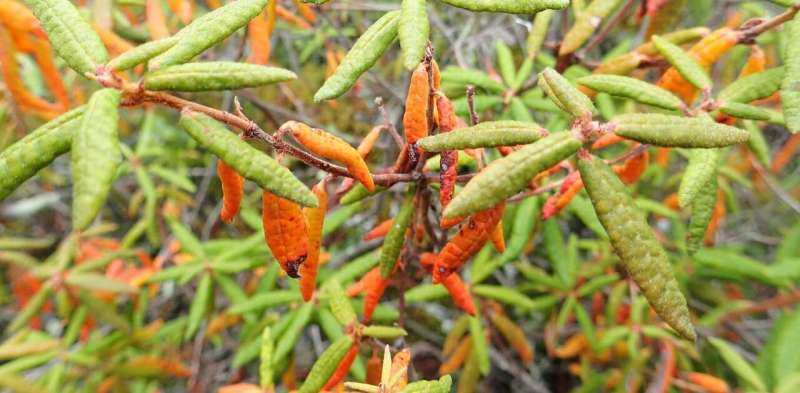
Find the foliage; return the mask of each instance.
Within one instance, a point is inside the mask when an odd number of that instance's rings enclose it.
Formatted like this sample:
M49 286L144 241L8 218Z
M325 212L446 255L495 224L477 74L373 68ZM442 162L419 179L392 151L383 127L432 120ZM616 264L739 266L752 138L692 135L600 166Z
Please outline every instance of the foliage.
M800 390L800 360L792 350L800 331L800 190L796 152L800 145L800 3L661 0L405 0L369 3L316 0L92 0L0 0L0 66L4 88L0 103L0 260L7 279L0 287L3 336L0 346L0 389L17 392L152 392L163 391L276 392L451 392L742 391L788 393Z

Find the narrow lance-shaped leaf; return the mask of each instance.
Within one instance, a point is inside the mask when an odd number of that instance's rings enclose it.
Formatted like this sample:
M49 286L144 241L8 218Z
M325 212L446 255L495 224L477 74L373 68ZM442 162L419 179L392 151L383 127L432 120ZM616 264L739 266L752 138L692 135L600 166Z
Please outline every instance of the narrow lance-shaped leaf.
M178 41L170 48L150 61L151 68L156 69L170 65L181 64L187 62L202 52L220 42L245 25L253 18L259 14L267 4L269 0L238 0L229 3L197 19L176 34Z
M617 135L643 143L666 147L706 148L720 147L747 142L750 133L741 129L714 122L701 118L688 118L680 116L657 114L625 114L614 117L612 121L617 127L613 130Z
M489 355L489 345L486 338L480 317L474 316L469 318L469 330L472 341L472 346L479 363L479 369L482 375L487 376L491 367Z
M48 38L57 53L67 64L71 68L83 76L87 73L94 72L98 66L105 63L108 55L105 47L98 36L87 22L83 18L70 0L26 0L26 2L47 33Z
M363 33L335 70L334 74L330 76L314 95L314 101L318 102L339 97L350 89L356 82L361 75L374 65L397 36L400 10L387 13L379 19Z
M599 27L603 19L611 13L621 2L621 0L593 0L576 18L575 22L565 36L559 49L559 56L567 55L574 52L582 46L592 35Z
M426 0L402 0L399 20L398 35L402 52L404 66L409 70L414 70L421 61L428 42L429 32L430 28L428 18L426 4Z
M580 148L581 142L568 132L560 132L552 134L545 138L512 153L505 157L492 162L472 179L467 184L455 197L447 207L442 215L446 218L463 217L492 207L524 188L533 177L541 171L552 166L573 154Z
M273 384L273 366L272 357L274 350L274 340L272 336L271 328L268 326L264 328L261 337L261 347L259 373L259 380L261 388L265 390L269 389Z
M712 216L717 199L717 182L716 177L712 177L702 188L694 198L691 205L691 216L687 232L686 244L688 255L692 255L701 247L710 220Z
M385 237L381 251L380 266L381 276L385 278L389 277L392 273L405 240L407 230L411 221L414 205L414 192L409 192L398 213L394 220L391 228Z
M734 102L723 102L725 101L719 103L719 110L726 115L742 119L761 120L768 120L772 119L772 112L766 109L752 105Z
M604 75L594 74L578 79L577 83L599 92L604 92L612 95L626 98L646 104L666 109L675 110L680 110L684 106L682 100L670 92L653 84L631 77L615 75Z
M24 326L36 315L37 315L53 293L53 287L49 284L44 284L36 294L31 297L22 309L9 324L5 331L12 333L17 331Z
M73 229L82 230L89 226L96 216L104 203L110 190L120 158L119 146L117 130L118 124L118 108L121 95L118 90L110 89L103 89L93 94L87 106L80 125L75 131L72 142L72 164L73 196L72 217Z
M574 117L585 117L597 112L594 106L589 98L578 90L564 77L552 68L547 68L539 74L538 83L552 101L556 103L560 108Z
M183 111L179 124L201 145L219 157L244 177L255 182L262 188L276 195L290 200L305 206L316 207L318 203L314 194L287 169L266 154L251 146L236 135L228 130L220 123L204 114L190 111Z
M174 46L177 41L177 37L168 37L158 40L147 42L128 50L109 61L108 66L112 71L125 71L145 62Z
M475 148L519 145L533 143L546 136L547 132L539 124L509 120L483 122L471 127L461 128L448 132L426 137L417 141L417 146L429 152L438 152L450 150L458 150Z
M166 67L157 70L146 75L144 81L144 87L149 90L200 91L231 90L283 82L296 79L296 75L292 72L284 69L253 64L219 61L221 62L208 62L190 63Z
M624 268L639 286L650 304L660 317L684 337L691 340L696 339L685 298L680 291L667 255L641 213L636 209L632 198L628 195L624 185L613 172L610 167L601 160L586 153L581 153L577 164L583 181L598 215Z
M796 133L800 132L800 45L797 45L797 40L800 39L800 17L796 13L793 20L787 24L787 43L784 54L785 72L781 86L781 102L788 130L792 133Z
M286 329L285 333L276 339L276 346L273 358L273 365L280 364L283 360L287 358L294 349L298 340L305 329L311 318L314 305L311 303L303 303L298 310L296 316L292 319L291 323Z
M74 130L80 126L82 116L86 106L81 106L66 113L41 126L4 150L0 152L0 173L4 173L0 178L0 201L10 194L21 184L40 170L51 163L55 158L68 151L71 147Z
M184 340L187 340L194 336L208 312L211 302L213 302L213 282L211 273L204 273L199 282L193 299L190 307L186 329L184 336Z
M678 192L678 201L681 208L685 208L689 207L700 190L704 188L716 175L717 162L720 155L718 149L694 149L690 151L689 162L682 176Z
M338 280L334 279L326 285L326 292L328 297L331 310L335 318L341 325L346 326L356 321L356 314L349 299L345 294Z
M651 39L656 48L666 59L670 64L674 66L684 79L699 89L711 89L711 80L704 68L694 60L691 56L678 46L659 36L653 36Z
M349 335L343 335L332 343L319 357L312 367L305 381L298 391L301 393L314 393L319 392L334 372L340 362L348 352L353 343L353 338Z
M497 58L497 64L502 78L507 86L511 86L514 82L516 78L516 69L514 63L513 55L510 48L501 40L497 40L495 43L495 50Z
M569 0L442 0L443 3L469 10L479 12L491 12L504 13L527 14L534 14L540 11L548 9L565 9L569 4Z
M722 358L741 380L750 388L760 392L764 392L768 391L766 386L757 373L737 351L729 344L725 341L714 337L709 337L710 342L720 354Z
M776 67L771 69L749 75L731 83L721 90L717 96L718 100L725 102L732 102L749 103L756 100L768 97L780 89L784 74L784 67Z
M536 58L546 38L555 11L551 10L543 10L536 13L533 21L533 25L527 39L527 56L532 59Z

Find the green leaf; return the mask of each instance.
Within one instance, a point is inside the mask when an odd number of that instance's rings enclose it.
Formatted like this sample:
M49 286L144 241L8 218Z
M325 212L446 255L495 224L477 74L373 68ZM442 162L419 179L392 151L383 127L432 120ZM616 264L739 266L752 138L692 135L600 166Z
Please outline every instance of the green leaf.
M75 286L84 289L98 291L118 293L132 293L136 292L136 289L127 283L119 280L109 278L101 274L93 273L74 273L74 272L67 275L65 281L68 285Z
M326 284L326 293L328 297L331 310L333 314L339 323L344 326L347 326L356 321L356 315L352 305L338 281L335 279Z
M671 65L673 65L684 79L696 87L700 89L706 90L711 88L712 82L705 69L686 52L678 46L659 36L655 35L650 38L656 48L665 58Z
M88 103L80 125L75 131L71 146L73 190L72 221L73 228L77 230L86 229L93 221L104 204L110 190L120 159L119 144L117 130L119 117L118 110L121 95L118 90L110 89L104 89L94 93Z
M574 23L564 37L559 50L559 55L563 56L574 52L582 46L592 35L599 27L603 19L611 13L621 2L621 0L593 0L584 10L577 15Z
M792 133L796 133L800 132L800 49L796 43L800 36L800 17L796 13L793 19L785 25L786 31L786 35L790 44L786 45L784 56L785 72L782 82L780 93L783 112L788 130Z
M235 134L226 129L221 123L202 113L184 111L179 123L198 143L212 152L244 177L255 182L263 189L281 197L309 207L317 207L318 203L314 194L287 169L266 154L251 146Z
M497 58L497 62L500 73L506 86L511 86L516 79L516 70L512 53L510 48L501 40L497 40L495 43L495 50Z
M530 179L543 170L548 168L575 153L581 147L581 142L567 132L561 132L552 134L532 144L527 145L503 158L494 161L482 171L469 181L462 191L458 193L444 211L443 215L447 218L462 217L490 208L526 187Z
M185 63L214 45L222 41L240 28L244 26L261 12L267 4L269 0L236 0L216 9L195 20L176 34L177 42L163 53L150 60L150 68L154 70L167 66Z
M482 375L488 375L491 367L489 355L489 345L486 338L480 317L469 317L469 330L472 343L472 350L477 358L479 363L479 369Z
M536 123L510 120L500 120L480 123L474 126L456 129L446 133L441 133L423 138L417 141L417 145L428 152L438 152L450 150L457 150L486 147L509 146L533 143L545 136L548 132Z
M405 336L408 334L405 329L398 327L381 326L377 326L373 325L373 326L364 327L361 333L363 336L375 338L380 339L394 339Z
M408 192L403 203L394 219L392 226L384 239L383 245L381 249L380 263L379 264L382 278L388 278L392 274L406 237L406 232L409 226L414 210L414 187L411 187Z
M314 95L314 101L319 102L339 97L348 91L356 82L361 75L373 66L395 39L398 33L398 24L401 10L386 13L364 32L337 67L333 75L331 75Z
M539 74L538 84L551 100L559 106L564 111L577 118L590 116L597 111L590 99L584 94L578 90L563 76L553 69L548 67Z
M135 67L140 64L144 63L174 46L177 41L177 37L167 37L154 41L150 41L130 49L109 61L108 66L112 71L124 71Z
M49 283L42 286L28 301L22 309L7 326L6 332L13 333L17 331L27 324L33 317L37 315L53 293L52 287Z
M428 42L430 29L427 12L426 0L402 0L399 20L398 35L402 50L404 66L409 70L414 70L422 60Z
M149 90L165 90L194 92L202 91L232 90L250 87L254 87L293 80L297 78L296 74L286 69L244 63L220 61L216 62L209 62L189 63L165 67L159 69L146 75L144 81L144 87Z
M723 340L710 336L709 341L716 349L722 358L740 379L750 388L760 392L766 392L768 389L757 373L745 359L728 343Z
M703 118L690 118L678 116L659 114L640 114L622 114L613 118L612 123L616 124L615 133L625 138L657 146L670 147L705 148L720 147L747 142L750 133L741 129L710 121Z
M211 273L205 273L201 277L189 310L188 319L184 336L184 341L187 341L194 336L203 321L207 315L213 304L214 291Z
M616 96L627 98L638 102L657 107L672 110L679 110L685 106L680 99L669 91L650 83L642 81L638 79L625 76L592 74L578 79L577 83L599 92L604 92Z
M82 76L96 71L97 67L105 63L108 55L105 47L98 36L87 22L83 18L70 0L24 0L47 33L47 37L58 55L66 62L68 66Z
M472 11L481 12L513 13L518 14L533 14L546 9L565 9L569 4L569 0L442 0L443 3Z
M678 192L678 200L681 208L688 208L700 191L707 187L710 181L716 177L717 171L717 165L720 155L720 149L694 149L690 151L689 161L682 177Z

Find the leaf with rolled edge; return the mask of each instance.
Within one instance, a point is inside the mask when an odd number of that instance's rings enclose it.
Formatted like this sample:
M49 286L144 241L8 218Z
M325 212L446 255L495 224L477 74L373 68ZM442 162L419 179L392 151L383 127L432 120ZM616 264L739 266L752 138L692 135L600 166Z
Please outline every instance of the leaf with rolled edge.
M786 122L786 126L791 133L796 133L800 132L800 45L797 45L797 41L800 40L800 17L796 13L793 20L786 25L786 34L788 42L785 48L784 58L785 70L780 90L781 104Z
M665 58L680 74L684 79L699 89L710 89L712 82L705 69L686 52L682 48L659 36L655 35L650 38L655 47Z
M120 159L119 143L117 131L119 115L118 110L121 94L118 90L110 89L104 89L94 93L86 106L80 125L74 132L71 148L73 189L72 216L72 222L74 230L82 230L89 226L96 216L108 196Z
M479 364L479 369L482 375L487 376L491 367L489 355L489 345L486 337L484 333L484 328L480 317L473 316L469 318L469 330L472 343L472 349L477 357Z
M535 59L540 51L547 37L550 25L554 15L555 15L555 11L551 10L542 10L544 11L537 12L535 18L534 16L533 25L526 40L527 58Z
M327 294L331 311L336 319L341 325L346 326L356 321L356 314L348 297L347 297L338 280L334 279L329 281L326 285L325 293Z
M688 208L698 193L709 181L716 176L717 161L720 155L719 149L695 149L690 152L689 161L682 177L678 192L678 200L680 208Z
M262 332L261 339L260 364L259 367L259 383L261 388L265 390L272 386L274 373L272 360L272 356L274 351L274 339L272 335L272 331L270 326L266 326Z
M534 14L540 11L548 9L565 9L569 4L569 0L442 0L443 3L460 8L478 12L514 13L515 14Z
M107 61L107 51L99 37L92 28L83 18L70 0L24 0L39 21L46 32L47 36L56 52L67 64L71 68L83 76L87 73L94 72L97 67Z
M174 37L168 37L158 40L147 42L126 51L109 61L108 66L112 71L123 71L133 68L138 65L143 63L173 47L178 40Z
M7 325L6 330L7 333L12 333L17 331L27 324L34 316L38 315L41 309L49 299L53 293L53 287L49 282L44 285L32 296L21 310L15 315L13 320Z
M548 67L540 73L538 83L552 101L556 103L560 108L574 117L585 117L597 112L590 99L584 94L578 90L565 78L555 70Z
M572 136L569 132L558 132L550 135L532 144L527 145L503 158L493 161L466 184L462 191L457 194L443 212L445 218L465 217L473 213L488 209L526 187L531 179L537 174L574 154L581 147L581 141Z
M716 177L712 177L702 188L693 199L691 205L691 215L687 231L686 245L688 254L692 255L698 251L701 246L716 204L717 196L717 182Z
M414 197L413 188L411 188L408 193L398 213L394 218L392 226L385 237L381 250L380 262L379 263L382 278L388 278L392 273L405 240L407 230L410 224L414 209Z
M426 0L402 0L399 20L398 33L399 40L402 51L404 66L409 70L413 70L418 66L422 59L426 47L428 43L430 29L427 12L426 4Z
M742 119L759 120L768 120L772 119L772 114L769 110L752 105L734 102L721 102L718 109L723 113L730 116Z
M410 383L404 387L401 393L447 393L451 392L452 382L452 377L449 375L444 375L437 380L427 381L428 380L417 381Z
M572 53L579 49L592 35L599 26L603 19L607 17L621 2L621 0L593 0L589 5L576 16L574 23L564 37L561 45L559 49L559 55L562 56Z
M216 155L245 178L255 182L263 189L278 196L309 207L317 207L317 199L312 192L287 169L266 154L251 146L234 133L229 131L223 124L202 113L184 110L179 123L199 144Z
M722 147L745 142L749 139L749 133L745 130L713 122L700 118L690 118L679 116L659 114L623 114L613 118L611 122L616 125L614 131L617 135L643 143L666 147L708 148L717 147Z
M471 127L461 128L448 132L426 137L417 141L417 146L429 152L439 152L449 150L459 150L473 148L519 145L532 143L546 136L547 132L539 124L509 120L480 123Z
M207 62L189 63L165 67L147 74L144 80L144 87L149 90L198 91L230 90L289 81L297 78L296 74L288 70L254 64L220 61L222 62Z
M660 317L685 338L694 341L696 337L685 298L681 292L674 276L668 256L648 225L642 213L637 210L634 203L621 181L604 161L587 153L579 155L578 168L587 191L597 214L610 239L611 243L623 266L640 288L652 307Z
M536 305L536 303L524 294L513 288L491 285L477 285L472 288L472 290L475 294L488 299L492 299L502 303L519 307L525 310L532 310Z
M516 69L514 63L513 55L510 48L501 40L496 40L495 45L496 59L499 70L503 80L507 86L511 86L514 82L516 78Z
M87 272L83 273L74 273L74 272L67 275L65 279L66 284L90 290L119 293L132 293L137 292L135 288L126 282L110 278L100 274Z
M353 338L349 335L343 335L331 343L319 357L313 365L306 379L299 389L298 393L315 393L320 392L325 384L330 378L336 370L340 362L345 356L353 344Z
M290 324L286 327L285 332L276 338L276 346L273 358L273 365L280 364L283 360L287 358L294 349L306 326L311 319L314 306L312 303L303 303L297 311L297 315L291 320Z
M577 83L598 92L604 92L614 96L623 97L645 104L671 110L681 110L684 106L683 102L676 96L667 90L655 85L638 79L625 76L615 75L592 74L578 79Z
M177 42L170 48L161 54L150 60L150 69L156 69L167 66L185 63L206 50L225 39L237 30L245 25L262 11L267 4L269 0L236 0L204 15L185 27L175 35Z
M186 341L194 336L203 320L207 315L213 303L214 291L211 273L204 273L200 279L190 307L186 328L184 335L184 340Z
M482 71L478 70L462 68L455 66L446 66L441 73L442 82L446 84L454 84L460 86L472 85L489 91L498 93L505 90L505 86Z
M748 387L758 392L764 392L768 391L766 386L756 371L729 343L721 339L713 337L709 337L709 341L718 352L723 360Z
M719 101L730 102L749 103L756 100L768 97L780 89L781 83L784 73L784 67L777 67L771 69L749 75L733 82L728 85L718 93L717 97Z
M339 97L348 91L356 82L361 75L373 66L395 39L398 33L398 24L401 10L386 13L365 31L345 56L332 75L327 79L314 96L314 101L319 102Z
M361 332L362 336L370 337L380 339L394 339L400 337L406 336L408 334L405 329L398 327L382 326L378 326L375 325L371 326L364 326Z
M85 106L81 106L63 114L38 128L4 150L0 151L0 178L0 201L4 199L26 180L35 175L38 171L51 163L55 158L68 151L71 147L74 130L80 126L82 116L85 110Z

